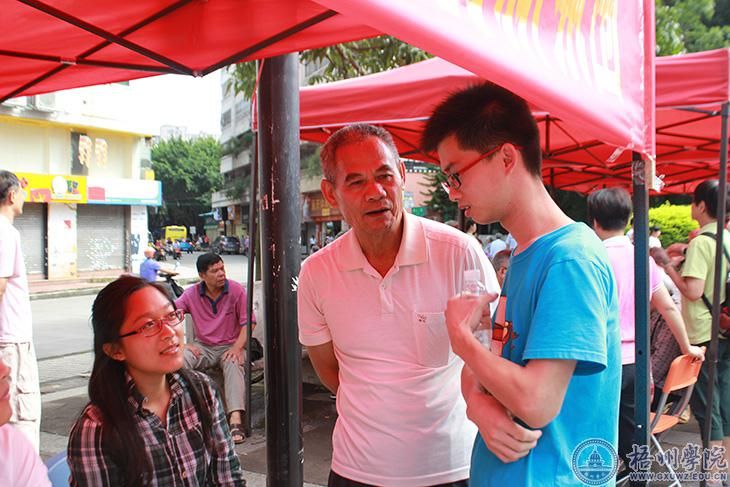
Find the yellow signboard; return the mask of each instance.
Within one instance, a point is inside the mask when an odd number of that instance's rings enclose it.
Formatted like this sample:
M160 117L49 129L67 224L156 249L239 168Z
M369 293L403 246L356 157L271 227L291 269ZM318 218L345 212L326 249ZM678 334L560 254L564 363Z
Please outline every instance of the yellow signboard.
M87 182L85 176L64 175L21 173L16 173L18 178L27 182L25 202L48 203L87 203Z

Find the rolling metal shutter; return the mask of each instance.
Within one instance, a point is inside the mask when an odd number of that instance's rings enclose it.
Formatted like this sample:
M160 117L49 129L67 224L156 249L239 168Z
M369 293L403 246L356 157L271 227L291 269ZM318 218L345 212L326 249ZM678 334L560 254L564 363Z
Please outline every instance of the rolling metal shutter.
M81 205L77 206L77 223L78 271L95 271L115 269L125 269L125 211L129 208L125 206L93 205Z
M45 263L46 245L44 204L40 203L25 203L23 207L23 214L15 218L13 225L18 229L21 239L21 245L27 270L27 274L45 274Z

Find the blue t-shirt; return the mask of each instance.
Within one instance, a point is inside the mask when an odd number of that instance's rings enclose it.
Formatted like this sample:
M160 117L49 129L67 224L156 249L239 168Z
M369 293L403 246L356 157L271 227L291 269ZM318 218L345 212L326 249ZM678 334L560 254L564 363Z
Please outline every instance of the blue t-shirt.
M532 359L564 359L577 361L575 372L569 384L560 413L551 423L542 429L543 434L530 454L515 462L505 464L489 451L479 434L476 439L472 455L470 486L560 486L583 485L571 467L573 453L581 442L595 438L605 440L616 449L621 370L620 336L617 293L613 275L604 246L592 230L582 223L572 223L543 236L525 250L511 259L504 292L507 297L506 320L513 323L514 336L504 345L503 357L522 366Z
M157 279L158 272L160 268L160 264L156 261L154 259L148 258L140 266L140 277L145 280L149 282L155 282Z

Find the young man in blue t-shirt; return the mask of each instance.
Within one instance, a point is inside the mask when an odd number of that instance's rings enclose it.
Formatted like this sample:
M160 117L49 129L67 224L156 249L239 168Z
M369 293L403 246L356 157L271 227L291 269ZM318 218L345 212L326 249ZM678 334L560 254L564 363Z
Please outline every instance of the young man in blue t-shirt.
M570 220L551 199L542 182L540 135L526 102L498 85L488 83L456 92L437 107L426 125L422 143L427 152L437 151L450 190L449 195L469 217L482 224L499 221L518 242L508 269L493 326L492 352L479 343L472 333L486 311L487 299L451 299L445 316L453 351L464 359L462 386L469 418L480 428L472 454L470 485L584 485L584 481L612 482L617 465L616 448L621 365L617 294L611 268L603 245L587 225Z

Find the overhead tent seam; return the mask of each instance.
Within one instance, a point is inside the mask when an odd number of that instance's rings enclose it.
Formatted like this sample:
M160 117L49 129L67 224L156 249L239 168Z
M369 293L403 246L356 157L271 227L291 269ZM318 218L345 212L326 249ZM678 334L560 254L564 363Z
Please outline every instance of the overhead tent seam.
M204 69L197 71L185 65L126 39L126 36L168 15L193 2L195 0L181 0L153 14L118 34L114 34L38 0L18 0L19 2L99 37L105 40L76 57L70 58L5 50L0 50L0 55L53 62L61 64L5 95L0 98L0 104L14 97L74 64L126 69L164 74L182 74L194 76L204 76L233 63L241 61L261 50L337 15L335 10L327 10L280 32L219 61ZM93 61L84 59L109 45L118 45L159 63L163 66L142 65L131 63L116 63L109 61Z
M176 3L169 6L153 14L129 27L118 34L123 37L135 32L141 28L172 13L193 0L181 0ZM26 90L38 84L44 80L68 68L70 64L59 61L62 65L53 68L6 95L0 97L0 104L20 94ZM98 44L88 49L75 58L74 61L77 65L82 60L106 47L114 43L108 40L104 40ZM168 73L173 73L171 69Z
M148 58L167 66L181 74L193 75L194 73L192 69L165 56L150 50L121 36L114 34L54 7L37 0L17 0L20 2L47 14L57 19L79 28L104 39L113 44L119 45Z

